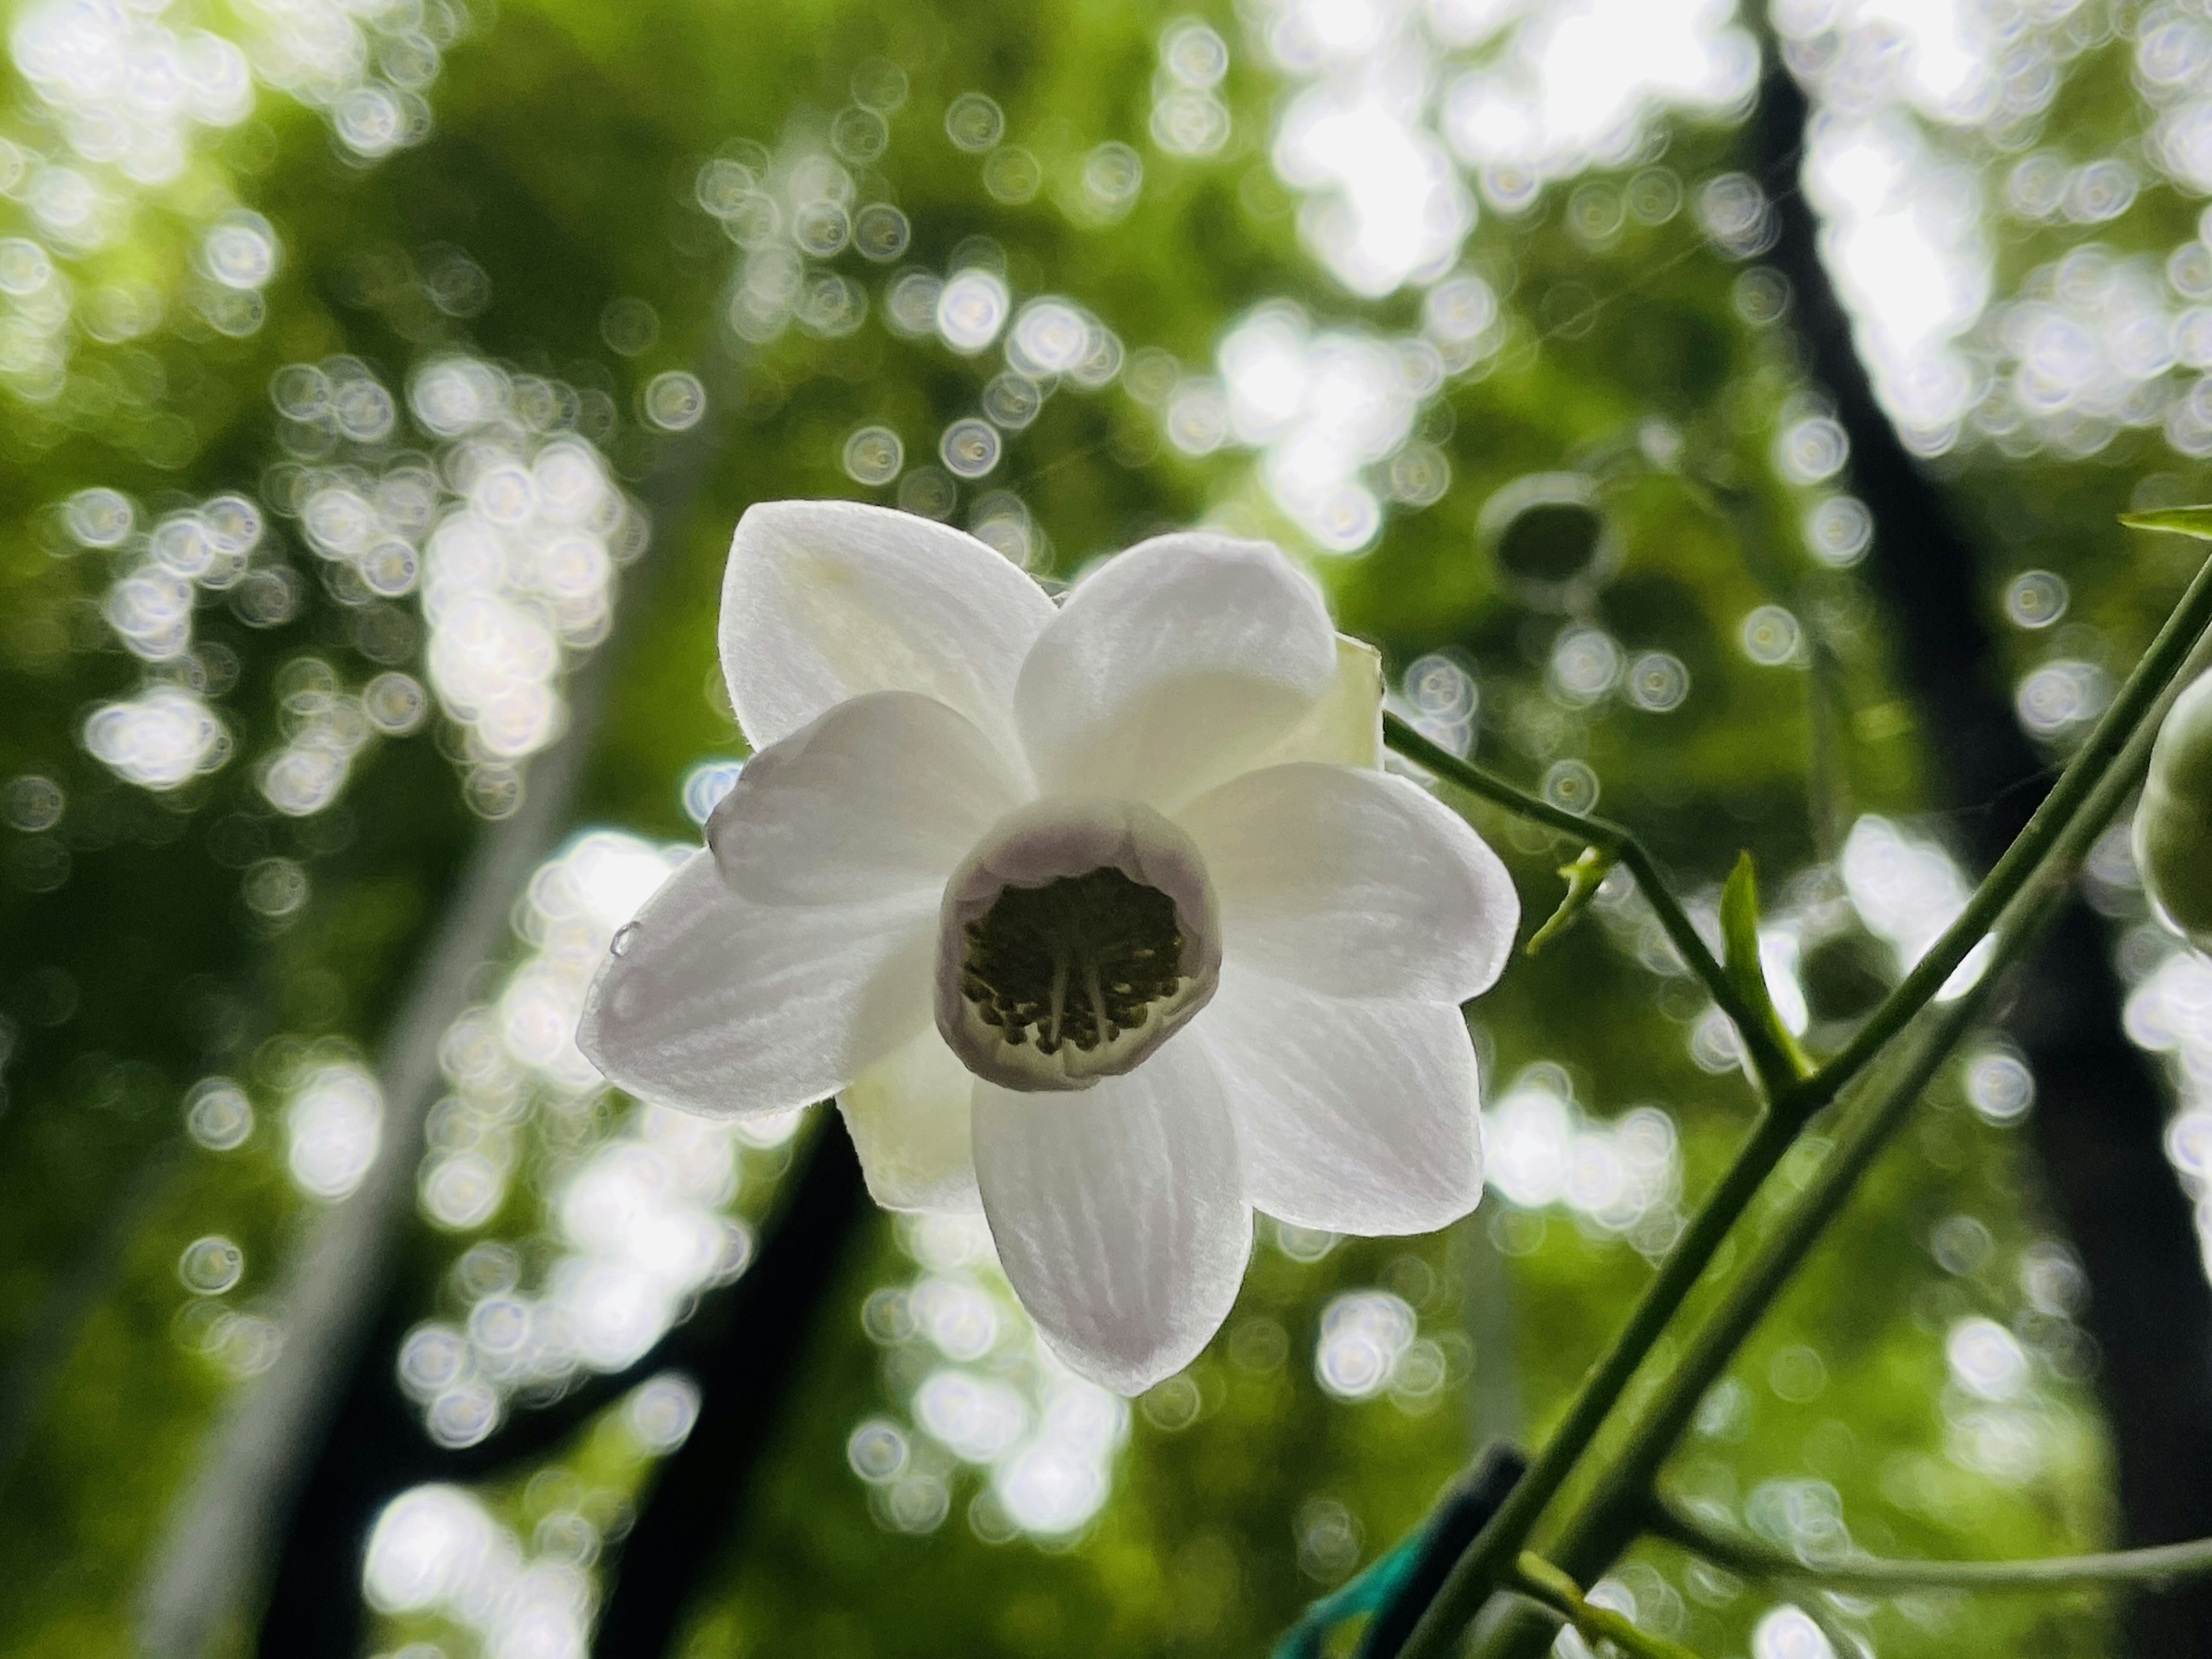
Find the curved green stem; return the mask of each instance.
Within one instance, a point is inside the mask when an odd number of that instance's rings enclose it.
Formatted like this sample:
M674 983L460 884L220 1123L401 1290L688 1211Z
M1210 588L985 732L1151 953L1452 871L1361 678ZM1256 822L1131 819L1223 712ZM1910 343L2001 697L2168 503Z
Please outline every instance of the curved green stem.
M1628 828L1601 817L1581 816L1556 806L1481 766L1465 760L1431 741L1395 714L1384 712L1384 738L1390 749L1455 787L1495 804L1515 815L1593 847L1628 869L1674 946L1736 1029L1758 1075L1771 1093L1796 1083L1799 1074L1789 1058L1768 1040L1758 1015L1742 999L1720 963L1664 882L1650 854Z
M1616 1452L1567 1520L1551 1549L1566 1571L1586 1575L1601 1571L1644 1528L1647 1499L1658 1468L1684 1432L1702 1399L1845 1201L1956 1042L1973 1024L1993 988L1998 963L1969 994L1943 1008L1941 1018L1912 1048L1881 1088L1858 1103L1812 1181L1733 1279L1651 1397L1643 1403ZM1439 1659L1481 1604L1483 1580L1470 1585L1464 1601L1448 1606L1441 1596L1431 1611L1437 1628L1431 1639L1426 1622L1405 1651L1408 1659ZM1485 1656L1526 1656L1541 1650L1538 1633L1524 1621L1509 1620L1491 1632L1480 1650ZM2024 917L2006 940L2013 950L2021 948L2035 930Z
M1763 1113L1734 1160L1701 1203L1595 1366L1588 1373L1559 1426L1495 1516L1455 1565L1403 1650L1405 1659L1446 1652L1452 1634L1471 1619L1526 1543L1543 1510L1591 1444L1613 1405L1756 1190L1791 1144L1796 1127L1771 1112Z
M1606 1351L1586 1376L1562 1422L1487 1527L1453 1569L1405 1650L1408 1656L1438 1649L1447 1632L1464 1624L1516 1559L1543 1510L1594 1440L1613 1407L1753 1194L1795 1139L1800 1121L1763 1109L1748 1138L1702 1201ZM1393 714L1384 714L1386 738L1393 749L1444 780L1535 823L1580 839L1628 867L1678 950L1750 1048L1759 1075L1778 1085L1798 1077L1790 1059L1765 1042L1764 1027L1667 887L1649 853L1628 830L1610 821L1569 813L1438 746Z
M1565 1618L1589 1643L1608 1642L1634 1659L1696 1659L1696 1656L1680 1644L1643 1630L1618 1611L1587 1601L1573 1578L1534 1553L1523 1553L1517 1559L1510 1588Z
M1823 1164L1689 1340L1689 1345L1628 1429L1618 1454L1567 1521L1553 1552L1569 1571L1599 1572L1641 1531L1658 1468L1690 1422L1701 1400L1851 1194L1858 1181L1899 1127L1955 1043L1972 1027L2005 966L2030 945L2066 890L2067 878L2125 799L2148 759L2160 717L2185 678L2180 676L2154 698L2145 717L2054 844L2039 880L2019 895L2003 919L1996 961L1969 993L1943 1007L1881 1082L1855 1106ZM1541 1647L1534 1632L1506 1628L1485 1643L1485 1654L1529 1653ZM2193 672L2208 659L2207 641L2187 664Z
M1951 926L1839 1054L1778 1096L1645 1290L1626 1325L1577 1392L1564 1423L1503 1508L1455 1566L1403 1650L1405 1659L1443 1659L1492 1589L1504 1583L1518 1553L1729 1229L1814 1113L1833 1100L1933 999L1966 956L2015 904L2040 871L2080 857L2118 808L2148 755L2158 711L2212 616L2212 562L2207 562L2045 802ZM1567 1523L1559 1553L1569 1572L1600 1570L1632 1536L1653 1474L1689 1422L1698 1401L1796 1267L1980 1008L2000 969L2021 950L2058 890L2053 883L2013 915L1995 960L1972 992L1952 1003L1866 1109L1692 1340L1692 1345L1641 1412L1620 1453ZM1449 781L1533 820L1617 851L1667 924L1671 913L1695 946L1683 952L1749 1043L1756 1026L1632 836L1619 826L1569 815L1455 757L1386 715L1386 734L1393 747Z
M1727 1287L1719 1303L1698 1326L1677 1363L1638 1413L1625 1444L1566 1528L1559 1548L1564 1560L1582 1567L1602 1555L1607 1561L1625 1543L1622 1523L1635 1516L1659 1466L1687 1427L1705 1395L1856 1188L1857 1182L1905 1119L1954 1046L1978 1019L2001 963L1992 963L1992 974L1951 1005L1877 1091L1861 1099L1811 1182ZM2023 945L2033 930L2024 921L2014 938Z
M2162 710L2179 688L2154 690L2144 714L2093 787L2081 793L2079 810L2049 842L2047 862L2003 914L1997 951L1989 969L1969 992L1941 1008L1881 1082L1854 1105L1826 1158L1698 1328L1675 1366L1641 1410L1617 1461L1602 1475L1568 1528L1559 1549L1570 1571L1589 1571L1593 1560L1609 1560L1632 1534L1660 1464L1693 1416L1698 1403L1855 1190L1856 1183L1899 1127L1956 1043L1973 1027L2007 965L2027 951L2065 894L2073 872L2127 798L2147 761Z
M1802 1120L1830 1102L1935 996L2043 864L2156 705L2212 619L2212 560L2200 568L2172 612L2060 778L1957 917L1837 1054L1780 1100L1780 1108Z
M1735 1528L1711 1523L1677 1502L1655 1500L1646 1515L1647 1530L1718 1565L1747 1577L1786 1578L1844 1590L1890 1592L1923 1588L1946 1588L1992 1592L2040 1589L2080 1584L2169 1580L2212 1572L2212 1538L2130 1550L2025 1560L1945 1562L1863 1558L1811 1565Z

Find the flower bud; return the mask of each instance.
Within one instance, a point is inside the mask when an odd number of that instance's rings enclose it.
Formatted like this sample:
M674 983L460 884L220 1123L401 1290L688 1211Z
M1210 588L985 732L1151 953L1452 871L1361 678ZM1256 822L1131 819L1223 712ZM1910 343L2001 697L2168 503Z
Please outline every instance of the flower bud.
M2168 713L2154 745L2144 789L2133 826L2133 850L2147 892L2161 918L2199 950L2212 950L2212 672L2190 684Z

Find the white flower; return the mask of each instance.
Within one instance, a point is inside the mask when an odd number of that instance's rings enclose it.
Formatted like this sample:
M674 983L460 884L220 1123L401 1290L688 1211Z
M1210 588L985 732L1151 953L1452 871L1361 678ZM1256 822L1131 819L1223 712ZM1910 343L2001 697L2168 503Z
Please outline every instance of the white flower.
M578 1042L610 1079L642 1097L716 1115L774 1114L836 1095L874 1197L890 1208L983 1211L1009 1281L1053 1346L1088 1376L1133 1394L1187 1364L1225 1319L1243 1275L1254 1207L1301 1226L1369 1235L1427 1231L1466 1213L1482 1190L1475 1055L1458 1005L1494 981L1511 946L1519 907L1504 866L1462 821L1413 784L1379 770L1379 665L1371 648L1336 635L1318 591L1273 545L1194 532L1154 538L1106 563L1060 605L982 542L930 521L860 504L757 505L739 523L725 581L720 647L734 707L756 753L709 823L708 842L643 908L592 986Z

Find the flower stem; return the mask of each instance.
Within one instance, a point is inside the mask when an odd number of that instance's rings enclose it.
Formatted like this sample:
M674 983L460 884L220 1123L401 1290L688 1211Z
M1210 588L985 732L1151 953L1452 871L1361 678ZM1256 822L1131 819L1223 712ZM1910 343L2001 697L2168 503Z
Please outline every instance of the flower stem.
M2124 802L2146 763L2160 716L2185 678L2179 675L2151 698L2138 723L2068 824L2052 839L2045 865L2004 914L1996 958L1972 990L1941 1010L1892 1066L1887 1078L1856 1103L1823 1164L1695 1331L1676 1364L1640 1409L1615 1456L1565 1522L1553 1551L1567 1571L1601 1571L1643 1528L1656 1474L1709 1389L1850 1196L1958 1041L1973 1026L2006 966L2027 951L2063 896L2074 870ZM1486 1655L1533 1651L1540 1644L1509 1625L1486 1640ZM2201 668L2208 652L2201 643L2186 666ZM1473 1613L1468 1613L1438 1633L1445 1637Z
M2046 866L2078 860L2118 808L2147 757L2157 714L2212 617L2212 561L2197 575L2064 774L1952 925L1839 1053L1808 1078L1784 1084L1655 1275L1605 1355L1585 1378L1560 1426L1511 1496L1455 1567L1404 1649L1405 1659L1443 1659L1492 1589L1504 1583L1545 1508L1581 1461L1607 1416L1753 1195L1815 1112L1835 1099L1932 1000L1962 960ZM1633 1535L1656 1470L1683 1431L1703 1395L1795 1270L1985 1000L1998 969L2027 945L2060 885L2053 882L2024 906L1981 981L1951 1005L1864 1110L1769 1239L1692 1336L1691 1346L1643 1410L1624 1448L1567 1524L1561 1553L1568 1571L1600 1569ZM1565 812L1443 750L1387 713L1384 735L1392 748L1449 781L1526 817L1610 851L1629 866L1682 953L1735 1024L1763 1079L1791 1079L1784 1056L1760 1054L1759 1027L1633 836L1620 826Z
M2120 1582L2160 1581L2212 1572L2212 1538L2123 1551L2042 1559L1999 1561L1922 1561L1863 1557L1830 1563L1809 1564L1736 1529L1711 1523L1677 1502L1654 1500L1644 1516L1646 1530L1726 1569L1749 1577L1791 1579L1825 1588L1885 1593L1926 1587L2008 1592Z
M1607 819L1578 815L1552 805L1485 768L1465 760L1431 741L1395 714L1383 713L1384 738L1392 750L1436 775L1521 817L1580 841L1628 869L1674 947L1733 1024L1751 1056L1753 1066L1770 1093L1796 1084L1799 1074L1789 1058L1772 1044L1755 1012L1746 1003L1679 902L1667 886L1648 850L1627 828Z
M1697 1659L1688 1649L1643 1630L1618 1611L1587 1601L1573 1578L1539 1555L1524 1552L1516 1560L1511 1588L1563 1616L1589 1642L1607 1641L1633 1659Z
M1452 1570L1403 1650L1404 1659L1437 1659L1448 1651L1455 1632L1471 1618L1521 1552L1541 1514L1590 1445L1617 1400L1746 1205L1795 1138L1792 1126L1771 1112L1763 1112L1736 1157L1698 1206L1596 1365L1588 1373L1565 1419L1495 1516Z
M1639 1409L1620 1449L1565 1524L1555 1549L1570 1570L1596 1571L1624 1548L1640 1526L1644 1504L1657 1470L1690 1423L1705 1394L1845 1202L1959 1040L1979 1018L2002 962L1970 992L1945 1008L1878 1089L1861 1098L1808 1187L1792 1203L1692 1334L1676 1364ZM2033 939L2038 917L2018 916L2007 958Z
M2041 866L2161 699L2212 618L2212 560L2200 568L2169 617L2056 784L1957 917L1838 1052L1779 1102L1780 1108L1802 1121L1829 1102L1929 1003Z

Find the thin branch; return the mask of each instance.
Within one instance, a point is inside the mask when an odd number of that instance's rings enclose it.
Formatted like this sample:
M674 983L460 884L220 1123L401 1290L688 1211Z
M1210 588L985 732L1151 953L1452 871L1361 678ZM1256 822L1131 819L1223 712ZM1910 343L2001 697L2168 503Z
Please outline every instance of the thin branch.
M1950 1004L1875 1107L1865 1146L1849 1155L1840 1146L1747 1273L1738 1278L1640 1418L1626 1467L1618 1467L1583 1510L1583 1553L1565 1559L1570 1571L1612 1557L1624 1513L1632 1511L1703 1394L1802 1258L1987 997L1998 969L2023 950L2050 908L2051 869L2076 863L2118 806L2147 758L2160 710L2179 690L2178 676L2212 617L2212 561L2208 562L2058 783L1936 949L1956 949L1948 966L1907 976L1919 1000L1907 1007L1894 994L1873 1018L1891 1022L1881 1042L1854 1042L1762 1115L1578 1391L1562 1425L1512 1496L1456 1566L1405 1649L1409 1659L1440 1659L1516 1559L1547 1505L1579 1462L1644 1358L1764 1179L1795 1141L1814 1110L1835 1097L1933 997L1966 953L2041 873L2046 884L2019 913L1990 970L1970 994ZM1520 793L1485 774L1483 793Z
M1547 1560L1529 1552L1518 1557L1509 1588L1566 1619L1588 1642L1607 1641L1634 1659L1696 1659L1696 1656L1680 1644L1643 1630L1619 1611L1588 1601L1573 1579Z
M1667 885L1650 854L1630 829L1606 818L1574 815L1521 788L1500 775L1444 750L1393 713L1384 713L1385 741L1393 750L1437 776L1522 818L1587 844L1628 869L1680 955L1703 983L1713 1000L1733 1022L1769 1092L1776 1092L1796 1082L1798 1073L1788 1058L1770 1042L1756 1013L1746 1004L1716 957Z
M2075 870L2128 797L2148 760L2162 714L2191 674L2212 659L2212 640L2200 641L2169 686L2153 700L2137 729L2053 845L2043 870L2002 917L1996 961L1968 993L1938 1010L1884 1079L1854 1106L1826 1158L1695 1331L1672 1369L1640 1409L1620 1455L1567 1522L1555 1553L1569 1571L1596 1571L1617 1555L1638 1530L1657 1471L1710 1389L1854 1192L1858 1182L1893 1136L1956 1043L1974 1026L2007 965L2025 954L2066 897Z
M1651 1480L1691 1420L1698 1404L1844 1203L1956 1042L1975 1022L1996 981L1999 963L1966 995L1943 1007L1939 1018L1850 1121L1811 1184L1728 1287L1627 1432L1623 1449L1601 1473L1552 1548L1567 1571L1600 1571L1639 1530ZM1525 1659L1540 1650L1540 1632L1527 1621L1509 1619L1489 1633L1480 1650L1485 1659ZM1485 1583L1476 1579L1460 1601L1437 1607L1422 1629L1425 1638L1449 1644L1481 1606ZM2007 956L2027 946L2034 931L2023 921L2006 941Z
M1966 957L1995 927L2000 915L2041 868L2093 793L2100 787L2212 621L2212 560L2200 567L2179 604L2056 784L1953 922L1837 1054L1783 1098L1782 1108L1801 1120L1828 1103L1934 998Z
M1469 1617L1517 1556L1544 1509L1590 1445L1611 1409L1759 1187L1791 1143L1796 1127L1772 1112L1763 1109L1747 1140L1697 1210L1571 1404L1567 1416L1478 1538L1460 1557L1406 1643L1408 1656L1432 1650ZM1747 1044L1764 1042L1764 1030L1661 878L1652 860L1631 830L1610 821L1569 813L1435 744L1395 715L1385 714L1385 737L1392 749L1453 784L1534 822L1597 847L1627 866L1681 952ZM1762 1075L1795 1078L1786 1057L1771 1053L1760 1068Z
M1749 1577L1790 1579L1818 1587L1856 1591L1892 1592L1925 1588L1999 1592L2123 1583L2160 1583L2212 1572L2212 1538L2129 1550L2010 1561L1926 1561L1859 1556L1839 1561L1809 1563L1734 1528L1711 1522L1676 1500L1661 1498L1646 1512L1648 1531L1728 1570Z

